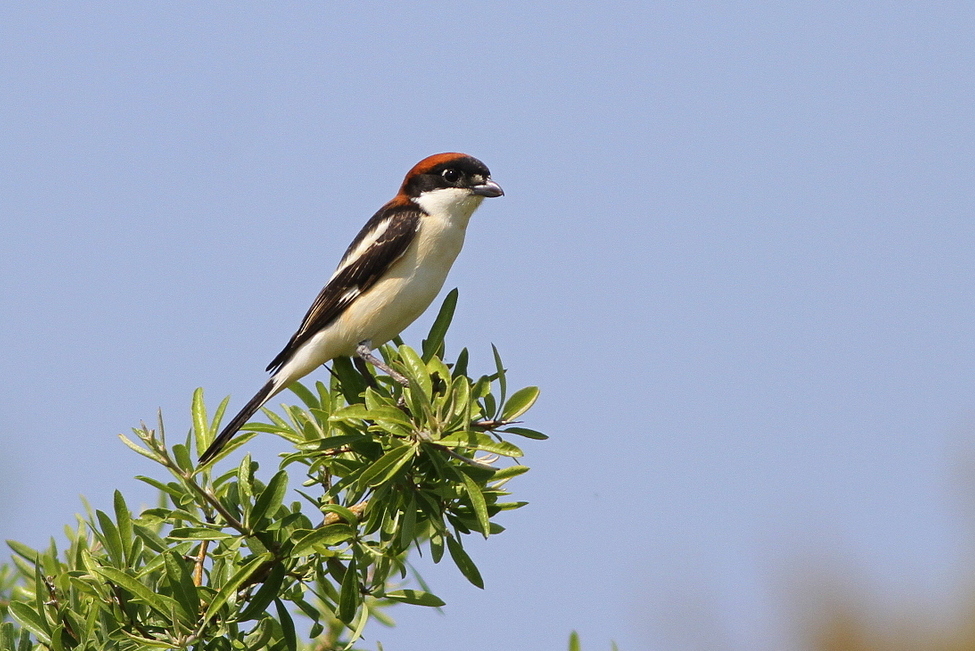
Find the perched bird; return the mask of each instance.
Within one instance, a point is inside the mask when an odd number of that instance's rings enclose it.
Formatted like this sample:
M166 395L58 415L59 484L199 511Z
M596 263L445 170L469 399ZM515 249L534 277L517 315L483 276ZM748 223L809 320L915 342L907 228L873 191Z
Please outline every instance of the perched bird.
M462 247L469 219L484 198L504 195L500 186L490 178L490 171L481 161L462 153L442 153L423 159L409 171L397 195L382 207L365 225L346 251L340 263L309 309L296 333L265 370L272 372L269 380L226 426L200 458L201 465L210 462L246 422L272 397L322 364L340 356L355 356L384 370L404 385L406 380L383 364L371 351L395 337L426 310L440 290L451 266Z

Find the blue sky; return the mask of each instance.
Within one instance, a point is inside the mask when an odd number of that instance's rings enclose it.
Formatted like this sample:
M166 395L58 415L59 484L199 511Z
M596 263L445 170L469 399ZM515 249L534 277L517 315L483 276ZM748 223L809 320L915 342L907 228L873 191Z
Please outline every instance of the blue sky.
M161 410L172 432L186 431L191 391L201 385L212 403L228 393L239 407L264 380L262 369L283 345L360 225L392 194L413 162L438 151L465 151L485 161L507 193L478 211L446 288L460 287L460 305L448 346L471 348L474 368L490 369L490 343L498 345L517 385L540 385L543 395L527 422L553 438L524 446L533 471L511 485L531 506L504 517L508 532L472 549L488 587L479 592L451 568L427 569L428 579L448 604L445 615L401 607L397 629L371 632L386 648L469 649L559 649L577 628L586 648L657 649L794 649L791 606L805 575L825 565L891 605L907 600L935 610L961 589L970 545L971 454L975 413L975 219L975 6L970 3L251 3L9 2L0 9L0 201L0 536L41 546L81 509L79 494L106 508L114 488L149 503L155 496L131 477L156 470L115 438ZM281 441L261 436L250 447L267 471L274 467ZM414 345L431 322L429 314L404 335Z

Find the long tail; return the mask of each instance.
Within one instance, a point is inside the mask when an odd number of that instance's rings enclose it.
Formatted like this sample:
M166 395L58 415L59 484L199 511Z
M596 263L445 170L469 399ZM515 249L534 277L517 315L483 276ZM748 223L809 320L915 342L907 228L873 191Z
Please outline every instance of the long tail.
M243 426L280 387L273 376L224 428L207 449L199 458L199 463L203 465L210 462Z

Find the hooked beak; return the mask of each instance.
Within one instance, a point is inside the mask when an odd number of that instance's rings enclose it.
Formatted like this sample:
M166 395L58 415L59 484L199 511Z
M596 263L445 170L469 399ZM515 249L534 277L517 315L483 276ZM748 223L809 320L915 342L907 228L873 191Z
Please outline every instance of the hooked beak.
M504 195L502 188L495 182L489 178L482 184L476 185L471 188L472 193L475 195L485 197L496 197Z

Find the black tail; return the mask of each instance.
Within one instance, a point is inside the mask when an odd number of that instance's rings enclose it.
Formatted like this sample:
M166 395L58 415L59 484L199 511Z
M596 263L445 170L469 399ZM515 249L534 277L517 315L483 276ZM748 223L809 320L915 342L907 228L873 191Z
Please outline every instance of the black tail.
M243 426L261 407L273 393L276 386L273 377L262 388L223 429L213 442L199 458L199 464L204 465L209 463Z

